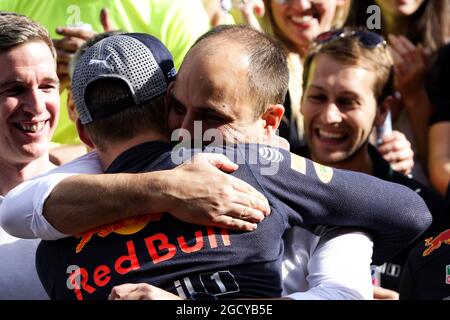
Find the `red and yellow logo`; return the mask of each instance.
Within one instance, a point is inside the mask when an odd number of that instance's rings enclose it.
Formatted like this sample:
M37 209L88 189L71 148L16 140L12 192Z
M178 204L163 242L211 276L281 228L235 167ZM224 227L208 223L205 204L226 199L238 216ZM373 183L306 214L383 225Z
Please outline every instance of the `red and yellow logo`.
M125 235L135 234L145 228L148 223L152 221L159 221L162 216L162 212L157 214L151 214L139 216L121 220L107 225L101 226L79 234L75 235L76 238L81 238L81 239L76 248L76 253L79 253L92 238L95 234L100 237L105 237L114 232L118 234Z
M439 234L438 236L434 237L427 238L425 241L425 246L429 247L423 252L423 256L427 256L428 255L435 250L436 250L441 247L441 244L446 244L450 245L450 229L447 229Z

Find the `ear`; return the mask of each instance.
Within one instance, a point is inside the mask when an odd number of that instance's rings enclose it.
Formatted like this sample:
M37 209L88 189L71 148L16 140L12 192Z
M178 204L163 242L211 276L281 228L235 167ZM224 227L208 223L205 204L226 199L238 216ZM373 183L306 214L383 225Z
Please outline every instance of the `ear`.
M377 113L375 119L375 126L381 126L384 122L388 113L391 109L392 105L394 102L394 98L391 96L387 96L383 101L382 103L378 105L377 109Z
M171 93L174 87L175 83L175 81L172 81L168 86L166 92L166 97L168 101L170 101Z
M95 147L87 131L86 130L84 125L80 123L82 122L80 120L79 117L76 121L76 126L78 133L79 136L82 142L86 144L89 148L94 149L95 149Z
M265 122L265 126L264 124L265 129L270 130L270 131L278 129L279 126L285 111L283 105L279 104L271 104L264 113L261 117Z
M72 96L72 91L70 90L68 90L67 99L67 104L69 119L75 122L78 117L77 111Z

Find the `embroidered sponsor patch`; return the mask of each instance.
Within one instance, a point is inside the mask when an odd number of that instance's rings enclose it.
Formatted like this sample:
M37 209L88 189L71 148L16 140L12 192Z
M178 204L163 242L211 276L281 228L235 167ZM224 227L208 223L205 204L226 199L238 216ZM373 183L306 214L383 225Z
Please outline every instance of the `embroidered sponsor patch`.
M306 174L306 159L303 157L291 153L291 168L294 170L303 174Z
M319 179L324 183L328 183L332 180L333 174L333 169L329 167L317 163L313 163L316 173Z

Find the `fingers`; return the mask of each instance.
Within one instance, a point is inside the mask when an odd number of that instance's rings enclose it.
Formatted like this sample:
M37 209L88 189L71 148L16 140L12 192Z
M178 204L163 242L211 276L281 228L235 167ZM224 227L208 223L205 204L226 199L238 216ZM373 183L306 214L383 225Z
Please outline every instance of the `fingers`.
M131 294L137 290L137 284L122 284L124 285L115 286L111 291L111 292L108 297L109 300L130 300L126 298Z
M394 130L392 133L384 135L382 140L382 144L378 147L378 151L383 155L388 154L389 152L402 150L405 149L411 149L411 145L404 134L398 131Z
M71 37L69 38L65 38L57 40L53 40L54 45L56 49L63 50L67 52L74 53L84 44L86 40L79 38L75 38Z
M424 56L424 49L420 46L415 46L410 40L403 36L397 36L389 35L390 44L389 49L394 61L394 69L397 75L404 76L408 75L411 77L415 75L420 76L425 68L427 59Z
M235 171L238 169L238 165L233 162L227 158L227 157L222 154L204 153L200 153L202 154L197 154L192 157L191 160L192 163L200 163L204 162L208 163L225 172L230 173Z
M392 164L394 164L398 162L410 159L412 159L414 155L414 152L410 149L398 149L400 150L388 152L387 154L383 154L383 158L387 161Z
M266 217L270 212L270 206L268 201L265 196L247 183L239 179L232 177L228 177L234 181L232 182L234 190L238 191L235 202L241 204L245 205L263 212Z
M61 64L57 64L57 74L60 80L61 83L62 81L62 79L65 78L69 78L69 68L68 64L60 63Z
M112 22L110 19L109 13L108 9L104 8L100 11L100 21L102 25L104 32L106 32L114 30L112 26Z
M398 300L399 298L399 294L396 292L392 290L383 288L381 287L375 287L374 285L373 290L373 296L375 300Z
M241 220L252 223L257 223L262 221L263 220L265 216L263 212L257 209L247 206L239 204L234 204L230 206L230 210L227 214L227 217L228 216Z
M412 159L406 159L406 160L394 163L393 165L391 162L391 167L392 169L405 175L409 175L411 172L414 165L414 160Z
M410 173L414 164L414 153L411 147L410 142L406 139L405 135L397 131L393 131L391 134L387 135L383 138L383 142L378 148L378 150L385 160L389 162L391 166L394 170L406 174Z
M403 36L396 37L392 35L389 35L389 39L391 44L391 46L397 54L401 57L403 61L410 63L414 62L417 57L416 52L418 51L415 45L411 43L408 39Z
M253 231L257 229L257 225L258 224L249 222L236 218L226 215L221 215L216 217L216 218L211 225L216 227L240 231Z
M57 54L57 62L60 63L69 63L71 60L73 56L74 55L66 52L66 51L59 49L56 50Z
M114 287L108 297L109 300L181 300L181 298L169 292L159 288L146 283L140 283L136 284L125 284Z
M255 0L255 6L254 10L257 16L262 17L264 16L265 12L265 5L263 0Z
M261 31L262 29L260 24L258 20L255 15L255 14L260 17L264 16L265 8L263 0L243 0L238 4L238 8L241 12L245 20L246 24L255 29Z
M63 27L60 27L56 28L56 33L66 38L77 38L85 40L87 40L93 37L96 33L92 30L88 30L82 27L72 27L67 26Z

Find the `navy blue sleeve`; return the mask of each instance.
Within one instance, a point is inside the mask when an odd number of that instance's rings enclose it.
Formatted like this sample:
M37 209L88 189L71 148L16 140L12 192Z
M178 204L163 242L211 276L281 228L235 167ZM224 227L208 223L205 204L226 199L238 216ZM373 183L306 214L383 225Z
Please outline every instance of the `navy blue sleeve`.
M317 164L309 160L286 151L265 147L259 147L260 162L256 164L250 164L257 180L268 197L279 199L289 217L290 223L305 226L311 226L330 225L363 228L373 235L374 247L373 260L375 264L381 264L414 240L431 224L431 214L421 197L407 187L381 180L372 176L351 171L334 169Z

